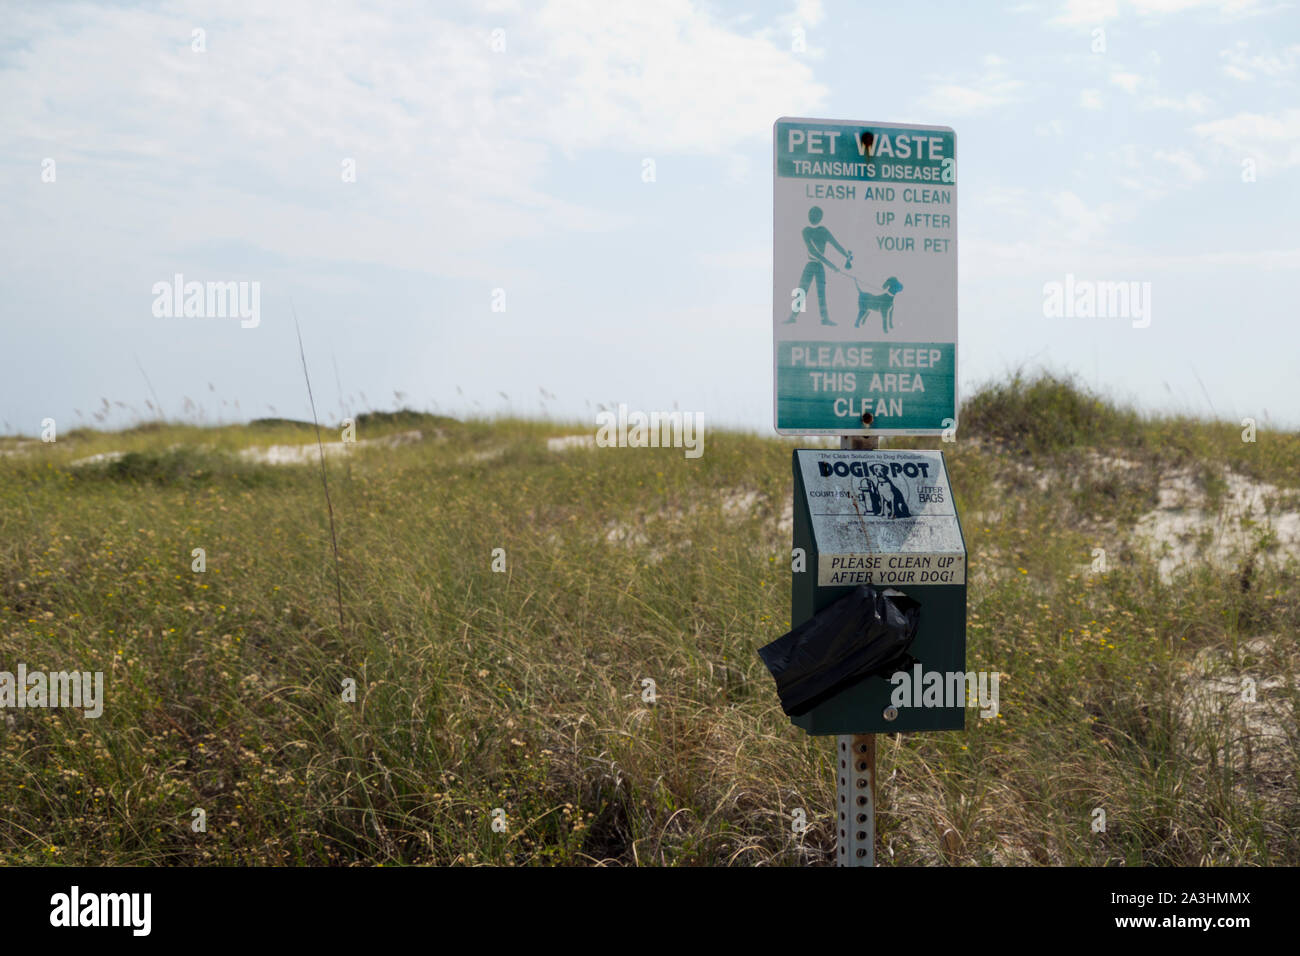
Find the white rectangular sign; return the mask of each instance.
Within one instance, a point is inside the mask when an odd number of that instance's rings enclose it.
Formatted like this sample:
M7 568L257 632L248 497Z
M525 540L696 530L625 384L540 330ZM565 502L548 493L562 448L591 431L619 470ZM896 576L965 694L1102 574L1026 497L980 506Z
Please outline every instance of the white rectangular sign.
M797 454L818 552L818 584L824 587L865 584L906 588L965 583L966 551L942 454L936 451L800 449Z
M782 434L892 434L933 435L955 426L957 403L957 199L955 134L952 128L782 117L774 125L774 263L773 290L775 427ZM870 414L870 429L863 428L863 412Z

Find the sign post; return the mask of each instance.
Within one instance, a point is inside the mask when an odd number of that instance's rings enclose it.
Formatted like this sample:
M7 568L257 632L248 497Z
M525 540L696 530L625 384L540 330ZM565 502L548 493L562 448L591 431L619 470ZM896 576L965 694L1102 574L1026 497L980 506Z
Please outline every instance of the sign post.
M774 265L773 280L774 420L777 433L841 435L840 462L813 464L810 451L795 451L795 546L808 560L792 591L792 626L801 625L857 585L900 586L923 604L914 652L929 666L965 664L965 551L941 457L930 451L900 463L843 454L848 451L877 455L881 435L951 435L957 424L957 182L955 132L944 127L781 117L774 125ZM898 720L897 730L963 728L964 709L947 708L900 720L881 677L870 677L793 720L809 733L836 733L837 865L875 866L876 746L875 732ZM889 554L929 578L891 576ZM935 478L909 489L894 466ZM951 528L935 523L950 514Z
M837 786L836 791L837 865L875 867L877 781L876 776L876 734L864 734L839 734L836 741ZM873 450L878 448L878 439L871 437L855 437L843 436L840 448Z

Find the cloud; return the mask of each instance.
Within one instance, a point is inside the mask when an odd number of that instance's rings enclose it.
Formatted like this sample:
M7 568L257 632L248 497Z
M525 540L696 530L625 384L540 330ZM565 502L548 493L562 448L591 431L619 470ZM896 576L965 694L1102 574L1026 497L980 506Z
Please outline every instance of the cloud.
M1300 109L1288 109L1276 114L1239 113L1234 116L1199 124L1192 127L1194 133L1218 147L1220 156L1231 161L1254 159L1260 176L1282 169L1300 165Z
M948 78L939 79L918 101L918 108L932 115L965 116L989 111L1016 101L1017 95L1023 87L1023 83L1008 76L1002 67L1006 62L994 55L985 56L986 72L965 83L956 82Z
M1112 167L1115 171L1115 181L1125 188L1138 193L1148 201L1158 200L1177 190L1185 189L1204 180L1208 174L1188 149L1159 149L1137 144L1125 144L1115 148L1110 154Z
M1067 0L1060 12L1051 22L1057 24L1075 26L1095 27L1119 15L1119 7L1118 0Z
M1233 17L1251 14L1261 9L1256 0L1131 0L1132 9L1138 16L1149 18L1182 13L1194 10L1210 10L1229 17Z
M773 115L813 111L828 95L807 63L755 29L718 19L694 0L667 0L652 7L558 0L522 13L510 5L452 20L441 7L382 2L331 17L307 0L224 4L220 17L196 0L141 8L36 6L16 8L6 30L24 41L3 48L6 95L0 101L0 153L36 164L47 155L59 161L59 190L84 190L82 243L129 260L175 260L194 240L241 243L288 258L370 263L462 278L497 276L502 243L619 227L624 217L585 200L581 190L559 199L550 180L566 160L596 150L627 158L629 182L639 182L641 156L726 156L730 149L769 137ZM39 192L7 189L6 220L35 222L32 239L67 252L67 241L42 213ZM339 173L344 159L356 160L356 183L345 183ZM190 49L194 28L205 29L206 52ZM0 249L22 250L10 232ZM804 15L818 16L818 4L803 3Z
M1152 153L1152 160L1172 165L1180 174L1184 183L1189 184L1199 182L1205 179L1207 174L1205 169L1196 160L1191 152L1182 149L1169 151L1156 149Z
M1214 103L1210 98L1198 92L1187 93L1181 97L1171 97L1149 92L1138 104L1138 108L1146 110L1165 110L1179 112L1203 113ZM1109 76L1109 82L1132 96L1144 90L1152 91L1159 86L1154 77L1120 69L1113 69ZM1087 102L1081 101L1085 108L1099 108L1101 100L1097 99L1098 107L1089 107Z
M1114 85L1118 86L1131 95L1136 93L1139 87L1145 83L1146 79L1139 74L1117 70L1111 73L1110 78L1110 82Z
M1266 53L1250 55L1248 42L1243 40L1220 52L1219 57L1224 61L1221 68L1224 74L1239 81L1250 82L1260 76L1278 81L1286 81L1300 65L1300 44L1292 44L1283 48L1278 54Z
M548 60L543 74L552 89L531 98L550 140L566 151L593 147L634 149L651 155L667 153L717 154L750 137L769 135L772 118L783 113L806 113L824 101L829 91L814 79L810 65L770 40L736 32L688 0L668 0L647 6L573 0L552 0L536 18Z
M978 238L964 240L961 265L962 272L980 276L1016 276L1058 269L1066 262L1078 262L1086 255L1087 269L1095 274L1130 275L1169 270L1196 276L1207 270L1224 269L1290 272L1300 268L1300 247L1177 254L1154 253L1107 244L1083 251L1075 244L1049 238L1039 241L1019 240L1008 242Z
M1085 89L1080 92L1079 105L1083 108L1089 110L1097 111L1103 109L1103 103L1099 92L1094 89Z
M825 16L825 11L821 0L797 0L794 10L790 15L791 20L811 26L815 26L821 23Z
M825 58L825 48L815 44L819 35L815 28L825 20L825 10L820 0L796 0L794 7L787 13L774 17L775 28L759 30L754 37L769 41L776 47L782 47L802 58L818 61Z
M1050 204L1058 216L1051 232L1076 242L1087 243L1097 240L1104 236L1111 226L1123 218L1118 208L1112 203L1089 203L1073 192L1065 190L1050 197Z
M1067 0L1059 14L1049 22L1058 25L1089 28L1099 26L1106 21L1120 17L1122 12L1150 21L1194 10L1207 10L1215 12L1226 18L1235 18L1261 12L1261 6L1254 0L1130 0L1122 5L1118 0Z
M1210 98L1198 93L1193 92L1187 94L1180 98L1176 98L1161 96L1150 96L1144 99L1139 106L1143 109L1160 110L1168 110L1176 112L1190 112L1200 114L1205 112L1213 103Z

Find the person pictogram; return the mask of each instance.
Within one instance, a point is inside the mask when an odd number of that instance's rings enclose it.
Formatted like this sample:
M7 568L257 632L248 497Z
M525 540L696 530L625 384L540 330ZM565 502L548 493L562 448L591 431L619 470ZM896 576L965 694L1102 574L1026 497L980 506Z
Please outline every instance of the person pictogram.
M803 228L802 235L809 257L801 276L798 288L803 292L804 307L815 283L822 325L833 326L837 324L829 319L825 296L826 266L839 270L825 255L825 247L829 243L846 259L846 268L851 267L852 253L846 250L835 238L827 227L820 225L824 213L820 207L812 206L808 214L810 225ZM794 309L785 324L791 324L797 321L799 310Z

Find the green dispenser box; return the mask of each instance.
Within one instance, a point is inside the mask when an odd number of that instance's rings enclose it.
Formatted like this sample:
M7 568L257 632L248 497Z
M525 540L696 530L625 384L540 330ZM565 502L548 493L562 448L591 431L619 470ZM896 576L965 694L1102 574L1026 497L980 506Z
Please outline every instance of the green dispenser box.
M899 590L921 605L919 627L908 653L916 660L907 682L892 683L883 677L870 676L791 720L813 736L965 729L965 701L955 695L926 699L922 690L938 671L947 687L950 675L965 673L966 596L966 549L942 452L934 451L833 449L798 449L793 452L794 492L794 548L803 550L805 561L793 574L791 627L795 627L862 584Z

